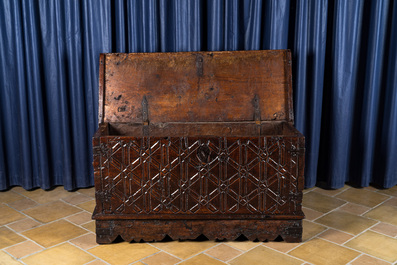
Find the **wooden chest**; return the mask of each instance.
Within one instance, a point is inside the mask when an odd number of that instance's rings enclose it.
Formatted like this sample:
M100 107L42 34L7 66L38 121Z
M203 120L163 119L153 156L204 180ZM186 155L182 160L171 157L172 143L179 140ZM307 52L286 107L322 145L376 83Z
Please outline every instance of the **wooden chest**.
M100 55L99 100L99 128L93 138L96 205L93 217L96 221L97 243L111 243L119 234L125 241L159 241L168 235L173 239L194 239L201 235L211 239L222 239L233 240L243 235L250 240L273 240L279 236L288 242L300 242L302 235L302 220L304 216L301 209L303 183L305 142L303 135L293 127L292 87L291 82L291 55L289 50L266 51L200 52L166 53L104 54Z

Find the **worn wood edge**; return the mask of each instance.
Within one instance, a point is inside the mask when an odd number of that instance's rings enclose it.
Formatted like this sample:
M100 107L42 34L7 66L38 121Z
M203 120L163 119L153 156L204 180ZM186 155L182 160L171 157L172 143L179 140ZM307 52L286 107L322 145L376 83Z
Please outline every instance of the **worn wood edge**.
M289 49L285 51L285 62L284 64L286 76L287 85L286 86L286 91L285 96L287 97L286 99L288 112L288 116L287 121L292 122L290 123L294 124L293 102L292 81L292 63L291 52Z
M179 220L177 219L184 220L240 220L244 219L251 220L300 220L305 218L304 213L301 211L296 214L292 215L272 215L250 214L222 214L222 217L218 214L166 214L162 213L157 215L155 214L117 214L117 219L113 213L109 214L103 214L98 212L94 212L91 219L98 220L112 220L116 219L120 220Z
M106 60L106 54L102 53L101 53L99 57L99 80L98 109L98 122L99 124L104 122L104 117L105 101L104 96L105 98L105 80Z
M271 50L245 50L225 51L196 51L192 52L188 51L174 52L145 52L125 53L101 53L107 56L115 56L119 57L120 56L147 55L154 56L160 54L164 55L183 54L232 54L249 52L254 53L263 53L263 52L271 54L283 53L284 52L289 51L289 49L273 49Z
M298 190L303 191L304 187L305 177L304 173L305 171L305 155L306 151L305 142L305 137L300 137L298 140L299 144L299 148L301 149L300 155L298 155L298 166L299 170L298 179Z
M94 135L93 138L98 138L106 136L109 136L109 124L107 123L100 123L97 130Z
M133 241L137 242L144 241L160 241L168 236L173 240L193 240L203 235L210 240L235 240L243 235L250 241L272 241L280 237L287 242L302 242L302 220L213 220L209 221L197 220L116 220L100 221L96 220L96 227L97 243L102 244L112 243L119 236L125 241L129 242Z
M293 126L291 122L282 121L276 123L280 126L285 126L289 132L285 132L276 134L268 134L261 132L257 135L249 135L245 136L237 135L228 135L230 136L210 134L203 135L203 137L211 137L244 138L267 138L272 137L295 138L304 138L303 134ZM99 128L93 137L97 137L112 138L116 137L119 139L124 139L148 137L199 137L196 135L191 136L187 135L176 135L159 136L155 134L150 133L149 135L134 135L130 133L123 135L116 133L111 134L111 128L114 124L105 122L107 129L106 133L101 134ZM191 125L208 124L230 125L235 124L242 124L249 125L253 124L258 125L253 122L246 122L242 123L234 122L203 122L199 123L190 122L178 123L172 122L174 123L163 123L169 125L179 125L179 124L187 126ZM131 123L119 123L116 125L135 127L143 127L143 124ZM260 125L273 124L269 121L261 122ZM151 124L148 126L161 126L161 123Z
M303 138L304 140L305 136L293 125L293 122L287 122L283 123L283 126L285 126L289 128L287 129L291 131L291 135L282 135L282 137L292 137Z

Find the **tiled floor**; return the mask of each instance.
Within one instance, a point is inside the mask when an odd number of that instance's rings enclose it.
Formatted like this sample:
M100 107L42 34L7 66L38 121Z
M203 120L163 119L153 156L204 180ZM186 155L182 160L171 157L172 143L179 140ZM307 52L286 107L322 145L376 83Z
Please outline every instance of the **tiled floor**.
M107 245L97 245L95 241L94 226L91 216L94 206L94 189L81 189L75 192L67 192L61 186L49 192L41 190L27 191L19 187L0 193L0 264L96 264L153 264L157 265L166 264L201 265L222 264L243 265L252 264L384 264L397 264L397 186L387 190L378 190L372 187L361 189L346 186L338 190L324 190L319 188L305 189L303 203L306 216L304 223L303 243L264 242L266 243L245 241L233 242L196 241L181 242L137 243L119 243Z

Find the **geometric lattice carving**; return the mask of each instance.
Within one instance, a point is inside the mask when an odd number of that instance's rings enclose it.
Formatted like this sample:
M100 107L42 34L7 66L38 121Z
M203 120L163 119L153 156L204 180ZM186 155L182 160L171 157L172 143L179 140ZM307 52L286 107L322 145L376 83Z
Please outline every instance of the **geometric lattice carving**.
M181 214L252 214L273 215L294 214L299 210L302 198L298 191L299 159L304 159L299 150L304 146L299 146L297 137L242 137L238 138L222 137L169 137L165 138L147 137L138 138L124 137L101 137L101 144L94 147L94 164L101 165L95 168L95 175L100 177L101 186L97 191L97 214L172 214L173 216Z

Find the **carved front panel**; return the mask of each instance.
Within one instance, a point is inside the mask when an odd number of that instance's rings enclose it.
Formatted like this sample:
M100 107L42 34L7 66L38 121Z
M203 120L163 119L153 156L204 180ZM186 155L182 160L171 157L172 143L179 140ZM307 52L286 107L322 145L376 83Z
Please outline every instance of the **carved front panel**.
M301 192L298 188L303 170L298 170L303 164L303 155L301 151L304 147L299 138L289 137L242 137L238 138L218 137L199 138L185 137L151 138L103 137L94 149L94 164L96 180L97 214L138 214L142 215L165 214L179 215L194 214L250 214L273 215L301 214Z

